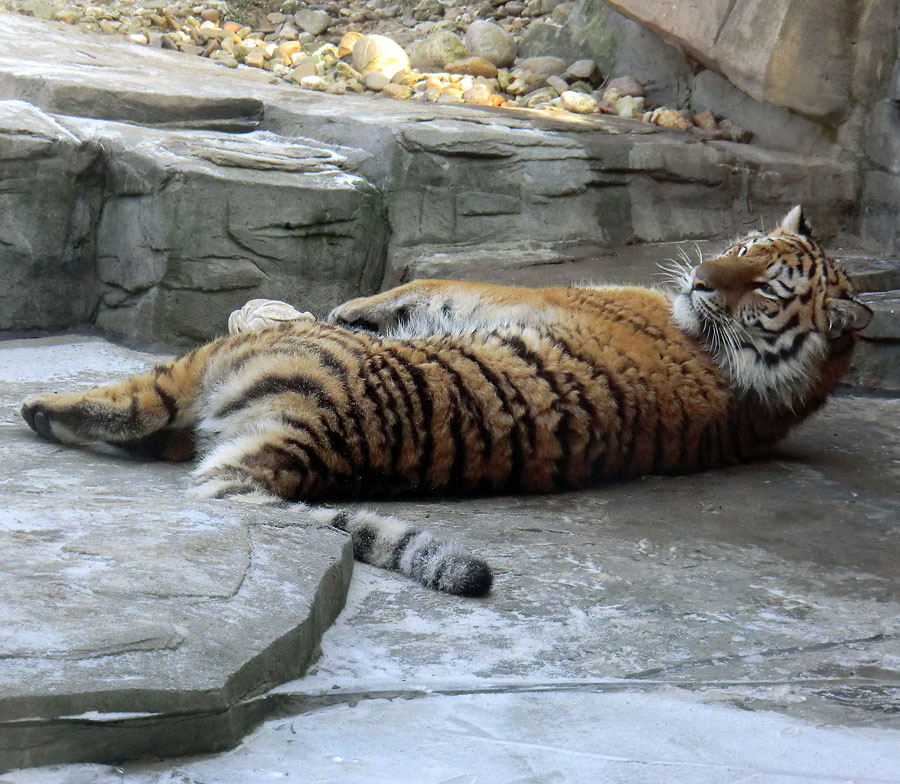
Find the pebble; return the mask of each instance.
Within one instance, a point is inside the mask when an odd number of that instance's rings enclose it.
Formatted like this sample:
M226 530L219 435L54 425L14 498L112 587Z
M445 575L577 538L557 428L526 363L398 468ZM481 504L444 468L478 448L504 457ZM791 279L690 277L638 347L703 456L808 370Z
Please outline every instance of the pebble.
M406 85L393 83L389 83L382 88L382 93L396 99L400 99L402 100L409 99L412 95L412 89Z
M408 69L410 65L410 60L404 49L387 37L379 35L369 35L359 38L353 46L352 57L352 64L362 75L374 70L382 71L390 77L398 71Z
M317 36L323 33L331 26L332 22L331 16L327 12L319 10L305 10L294 13L294 20L299 28L312 35Z
M466 104L481 105L493 105L495 96L489 87L484 84L477 84L463 93L463 98Z
M493 78L497 76L498 70L494 64L485 58L474 56L463 60L447 63L445 67L446 72L454 74L466 74L474 76L480 76L488 78Z
M703 129L713 131L718 130L718 124L712 112L707 110L696 114L693 117L694 124Z
M469 54L463 41L454 33L444 30L438 30L428 34L425 38L410 47L409 60L413 68L424 71L441 70L449 63L464 60Z
M547 76L554 75L562 75L566 69L566 64L564 60L558 57L548 56L540 56L519 60L516 64L516 69L524 71L529 71L539 78L546 79Z
M329 87L331 83L323 77L315 75L308 75L310 76L305 76L300 79L300 86L306 89L320 91L326 91Z
M547 103L559 95L553 87L542 87L528 94L525 98L523 104L527 108L537 108L540 104Z
M591 95L577 91L567 90L560 95L562 106L569 111L580 114L587 114L597 111L598 101Z
M546 80L548 85L551 87L560 95L569 89L569 85L563 77L556 75L549 75Z
M611 80L607 86L607 89L617 91L620 96L626 96L645 97L645 92L643 85L636 79L632 76L623 76Z
M719 128L730 136L733 142L748 143L752 138L752 132L748 131L725 117L719 124Z
M471 55L486 59L499 69L513 64L517 52L518 46L514 36L495 23L484 20L478 20L471 23L465 36L465 47Z
M344 57L348 55L352 55L354 47L357 41L361 39L363 35L355 30L347 33L342 37L338 47L338 57Z
M389 76L380 71L373 71L365 76L364 83L367 89L375 91L382 91L391 81Z
M581 59L570 64L567 69L567 74L574 80L582 80L589 81L599 72L596 63L590 59Z
M621 117L630 118L639 118L643 116L645 100L643 97L636 97L632 95L624 95L614 103L614 109L616 114Z
M672 128L686 131L690 129L692 124L685 119L679 111L669 108L661 107L654 110L650 116L650 122L664 128Z

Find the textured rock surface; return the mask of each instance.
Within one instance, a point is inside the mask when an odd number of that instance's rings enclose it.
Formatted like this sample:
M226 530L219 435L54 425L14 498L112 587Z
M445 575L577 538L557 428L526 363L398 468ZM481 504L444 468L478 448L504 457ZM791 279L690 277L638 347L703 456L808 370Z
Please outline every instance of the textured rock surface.
M753 133L755 142L766 147L791 151L806 150L809 154L834 155L838 153L834 140L834 134L823 126L782 107L756 100L734 86L727 80L713 71L704 70L695 77L690 100L690 108L696 112L710 110L719 116L727 117Z
M0 101L0 165L3 169L0 190L0 267L3 279L0 295L0 329L59 328L89 320L96 303L97 285L93 272L96 224L102 200L102 182L92 167L100 152L98 147L71 134L58 122L27 103L16 101Z
M850 79L857 22L856 8L843 0L824 0L814 3L797 0L754 0L737 4L728 0L700 0L687 4L658 3L654 0L610 0L610 5L681 47L701 62L723 74L735 85L752 97L805 114L836 122L845 116L850 104Z
M4 620L0 634L0 769L56 761L106 758L110 760L146 753L192 753L234 744L246 725L234 705L278 683L304 674L324 630L342 608L350 574L351 552L345 535L318 526L299 509L277 509L211 501L190 501L187 466L149 462L110 451L65 449L37 438L22 422L18 410L23 396L38 390L83 388L147 369L154 359L95 339L66 338L3 342L0 346L0 400L5 437L0 444L0 462L17 468L0 483L0 548L5 566L0 572L0 603ZM113 714L132 723L106 723L94 719Z
M598 63L604 75L619 76L630 74L646 85L648 96L656 103L681 105L690 93L690 85L694 69L688 58L677 48L668 44L648 29L617 12L602 0L577 0L564 22L534 22L524 31L519 49L520 57L537 56L550 53L566 58L570 62L583 58L590 58Z

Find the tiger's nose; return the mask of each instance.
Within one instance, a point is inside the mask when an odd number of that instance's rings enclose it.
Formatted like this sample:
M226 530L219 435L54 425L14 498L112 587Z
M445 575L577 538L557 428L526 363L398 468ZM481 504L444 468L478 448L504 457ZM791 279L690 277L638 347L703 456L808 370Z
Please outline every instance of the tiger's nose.
M691 270L691 287L693 291L710 291L711 287L709 284L701 264Z

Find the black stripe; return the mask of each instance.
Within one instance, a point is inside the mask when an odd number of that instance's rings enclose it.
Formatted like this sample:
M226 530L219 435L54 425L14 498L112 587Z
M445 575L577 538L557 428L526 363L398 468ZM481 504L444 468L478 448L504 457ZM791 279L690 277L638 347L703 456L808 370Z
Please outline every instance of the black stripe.
M284 443L289 445L302 452L305 456L307 460L307 469L310 473L307 477L307 489L311 491L311 485L317 478L323 487L330 487L331 472L324 461L313 446L302 442L294 438L285 438Z
M391 463L395 470L400 460L404 443L404 428L409 434L411 443L416 446L419 442L419 434L412 422L414 411L413 403L405 384L393 362L397 360L393 356L383 355L384 367L390 376L392 383L386 386L395 399L398 393L404 408L404 416L397 415L393 431L393 441L391 447Z
M159 397L167 411L168 416L166 424L167 425L171 424L177 416L178 412L178 407L175 397L163 390L159 384L154 384L154 390Z
M458 371L445 361L440 352L426 350L426 356L450 376L457 404L452 408L450 425L454 451L454 457L450 478L450 487L462 488L464 483L464 471L466 463L474 459L474 455L467 455L467 448L462 427L462 408L466 409L478 428L482 446L482 459L485 464L490 458L493 447L493 437L485 423L480 405L467 387Z
M352 467L354 462L346 440L319 416L319 420L325 433L330 449L343 459ZM324 448L321 437L311 426L290 414L282 413L282 420L287 426L302 430L310 435L320 449Z
M355 559L365 562L370 562L372 551L376 537L376 531L371 526L366 524L358 527L353 530L351 536Z
M586 388L574 374L565 373L566 382L574 389L577 399L576 406L588 415L587 441L584 457L585 461L591 460L590 471L593 476L598 459L591 457L598 441L607 441L606 449L600 449L600 457L608 448L608 440L613 434L599 431L601 416L594 402L588 394ZM621 422L623 401L621 390L613 379L608 368L599 367L594 358L586 357L572 348L563 337L550 334L548 338L564 355L585 367L591 381L603 377L607 385L607 389L615 404L617 420ZM568 473L568 461L564 470ZM563 448L566 442L562 442Z
M382 408L386 408L393 414L396 422L397 415L389 398L387 403L383 400L372 383L370 377L378 372L369 367L363 367L361 373L364 396L371 402L374 408L374 420L378 425L385 446L390 447L392 440L388 427L388 418L382 414ZM393 463L387 469L392 471L394 467ZM383 387L380 383L379 390Z
M569 442L569 437L572 430L572 416L569 410L566 392L560 385L565 382L566 375L547 370L541 358L527 347L522 339L517 336L506 336L504 341L511 346L516 356L533 368L536 376L545 382L556 397L552 407L560 416L553 435L560 449L560 455L557 459L554 466L554 483L557 488L562 487L565 483L568 468L569 452L566 446Z
M256 381L244 390L242 394L230 403L222 407L216 412L216 416L224 417L236 412L258 399L266 396L287 393L299 394L314 398L317 404L337 414L337 408L320 384L304 376L295 376L287 377L268 375Z
M515 415L512 409L510 401L503 390L503 380L513 390L515 398L525 406L525 402L520 392L503 373L499 377L485 362L462 347L457 347L458 353L473 364L494 392L504 411L509 417L512 424L509 430L510 438L510 463L507 469L506 477L501 481L501 485L513 478L521 476L523 463L523 452L520 428L520 418Z
M386 354L394 359L400 367L408 373L416 393L422 418L421 425L422 438L420 446L420 457L418 473L417 489L424 489L428 474L433 462L434 443L433 430L433 405L428 380L422 371L413 362L397 353L395 347L385 344L380 347Z
M394 547L391 562L390 569L398 572L401 559L405 550L409 544L420 532L416 530L412 529L404 533L400 538Z
M320 344L311 341L309 336L305 334L297 342L318 358L321 364L335 373L348 402L346 412L354 427L361 455L360 465L364 470L371 469L371 450L368 438L368 432L363 423L358 403L350 388L349 373L346 363L342 361ZM359 360L361 369L368 352L364 350L354 350L339 338L349 334L342 330L338 332L333 331L329 334L317 335L316 338L331 339ZM364 392L367 382L363 374ZM342 429L346 432L342 422ZM335 408L335 413L340 416Z
M788 347L776 352L768 352L762 355L757 355L759 361L764 362L767 367L772 367L782 362L792 359L802 348L805 343L809 333L805 332L799 332Z

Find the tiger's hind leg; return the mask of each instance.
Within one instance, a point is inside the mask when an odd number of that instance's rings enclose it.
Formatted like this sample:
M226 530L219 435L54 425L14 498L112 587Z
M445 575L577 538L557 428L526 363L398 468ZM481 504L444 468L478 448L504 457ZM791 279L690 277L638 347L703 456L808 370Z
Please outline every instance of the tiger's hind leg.
M259 418L227 439L218 441L195 469L194 474L200 483L196 492L200 497L259 496L289 501L304 500L320 497L333 488L336 479L345 466L339 465L343 460L321 448L313 431L307 428L299 429L279 420L269 418L261 411Z
M194 471L200 482L196 493L202 497L227 498L244 502L264 504L313 499L325 494L336 476L348 469L339 457L326 450L320 452L310 431L297 429L284 423L270 420L250 433L237 436L215 447ZM490 568L484 561L399 519L364 511L351 512L314 508L312 514L315 519L344 531L352 537L355 558L369 564L401 573L427 587L458 595L483 596L490 590L493 578Z
M113 385L71 393L42 393L30 396L23 401L21 412L27 424L43 438L69 444L82 444L93 440L125 445L144 442L152 445L150 438L164 430L190 431L196 421L197 415L195 404L205 363L214 344L209 344L171 363ZM158 439L164 451L172 446L172 439Z

